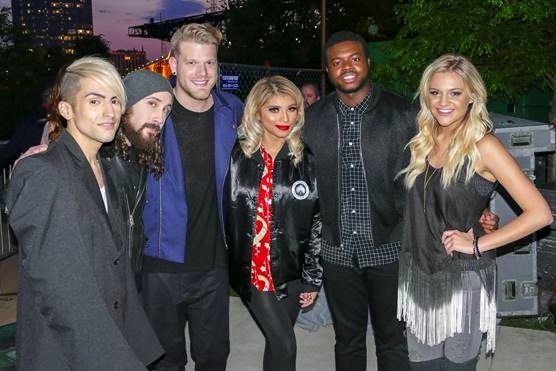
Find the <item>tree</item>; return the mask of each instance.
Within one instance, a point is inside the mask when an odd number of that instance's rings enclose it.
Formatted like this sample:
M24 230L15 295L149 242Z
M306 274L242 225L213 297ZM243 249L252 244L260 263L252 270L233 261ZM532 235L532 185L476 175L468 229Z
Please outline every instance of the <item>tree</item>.
M40 93L46 86L52 82L59 68L69 61L69 57L61 52L61 48L50 48L34 47L28 35L13 27L9 19L10 10L3 7L0 11L0 116L2 120L0 124L0 138L5 139L10 137L16 122L19 118L36 110L40 102Z
M10 14L10 8L2 7L0 10L0 49L4 49L10 44L11 38L11 29L12 25L9 18Z
M111 54L109 45L108 41L104 39L103 35L91 35L75 40L74 44L75 56L76 59L85 56L89 56L93 55L104 58L110 58Z
M4 7L0 9L0 115L3 119L0 123L0 138L8 138L11 133L16 118L33 109L34 102L28 89L30 81L22 82L26 79L25 70L21 68L24 64L25 58L20 58L24 55L30 54L25 48L17 48L14 44L15 39L13 26L9 19L11 10Z
M279 1L257 0L229 0L229 7L225 12L225 40L221 49L221 60L227 62L285 67L310 68L320 68L321 24L321 0L287 0ZM328 0L326 16L327 36L337 31L345 29L359 33L369 40L378 40L394 36L398 28L392 4L399 1L379 0L374 1L362 0ZM378 24L379 32L375 35L369 35L367 29L371 23Z
M393 63L376 67L374 73L376 81L401 81L410 86L417 87L422 71L431 61L442 54L449 52L456 52L468 56L478 68L486 84L490 96L507 101L513 101L535 84L544 89L549 88L554 92L550 117L551 122L556 122L556 29L554 25L556 10L556 0L409 0L398 6L397 11L403 26L395 39L388 46Z

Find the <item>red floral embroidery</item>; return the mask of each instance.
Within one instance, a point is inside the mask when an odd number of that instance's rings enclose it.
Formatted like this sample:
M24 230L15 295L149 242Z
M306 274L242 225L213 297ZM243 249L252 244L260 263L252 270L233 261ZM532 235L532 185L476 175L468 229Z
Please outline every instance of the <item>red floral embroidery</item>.
M272 278L270 262L270 255L271 219L273 167L273 160L271 155L266 152L261 145L260 151L264 162L264 169L259 188L257 214L256 218L255 235L252 247L251 274L251 283L260 291L275 291Z

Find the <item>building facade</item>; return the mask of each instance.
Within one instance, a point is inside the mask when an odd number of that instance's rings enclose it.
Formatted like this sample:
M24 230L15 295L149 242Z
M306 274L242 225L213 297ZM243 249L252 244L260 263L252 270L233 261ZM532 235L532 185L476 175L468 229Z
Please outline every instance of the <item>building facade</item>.
M13 25L21 29L24 34L29 36L29 42L33 45L45 47L61 47L66 54L74 54L74 44L75 40L88 36L93 36L92 5L92 0L11 0Z
M122 76L124 76L133 71L139 69L143 68L147 63L145 51L132 50L123 50L119 49L121 50L112 51L111 61Z

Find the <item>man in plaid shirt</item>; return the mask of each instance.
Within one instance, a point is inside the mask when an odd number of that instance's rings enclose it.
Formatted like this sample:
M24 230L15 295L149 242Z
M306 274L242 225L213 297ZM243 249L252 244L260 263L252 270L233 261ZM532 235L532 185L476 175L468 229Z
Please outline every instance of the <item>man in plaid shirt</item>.
M324 48L323 55L329 79L337 90L316 103L307 111L304 139L315 154L322 220L322 255L324 271L324 284L336 335L335 358L337 370L364 371L366 367L366 335L368 312L371 315L379 370L408 370L408 361L404 324L396 319L398 259L402 215L405 192L401 180L395 179L396 175L410 159L404 147L415 133L415 118L417 110L408 99L383 90L369 81L369 61L366 42L361 36L344 30L331 36Z

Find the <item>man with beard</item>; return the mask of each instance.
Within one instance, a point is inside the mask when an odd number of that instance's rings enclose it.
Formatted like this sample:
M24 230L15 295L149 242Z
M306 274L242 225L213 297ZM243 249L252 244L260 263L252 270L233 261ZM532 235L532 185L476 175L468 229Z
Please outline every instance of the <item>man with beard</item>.
M159 74L146 70L139 70L129 73L123 80L127 98L126 111L122 118L122 122L116 134L115 140L109 145L103 146L100 151L101 156L107 160L107 167L109 174L117 188L119 199L122 204L127 229L128 243L128 253L132 263L131 267L135 275L136 283L140 289L139 274L141 267L145 242L144 230L141 216L145 203L146 174L151 172L157 180L163 172L161 131L167 117L171 111L173 100L173 89L169 81ZM45 151L48 147L48 143L32 147L23 154L18 160ZM58 127L50 131L50 140L55 140L63 132L64 128Z
M125 215L128 234L128 250L132 263L133 270L136 275L136 284L140 284L139 275L143 254L145 239L141 217L145 203L145 194L146 176L149 171L158 179L163 172L161 139L160 133L167 117L171 110L173 101L173 91L169 81L159 74L146 70L140 70L129 73L123 80L127 97L126 111L113 144L103 149L102 156L110 160L109 174L117 187Z

